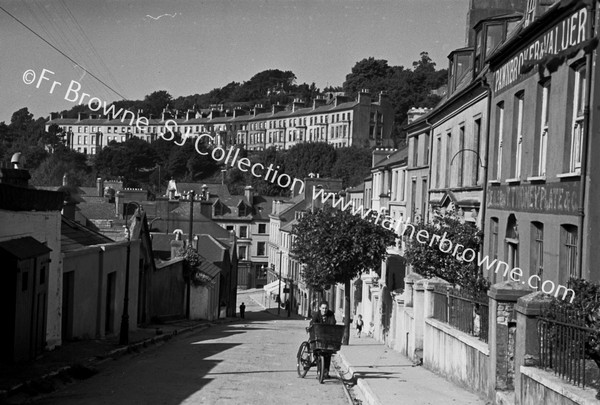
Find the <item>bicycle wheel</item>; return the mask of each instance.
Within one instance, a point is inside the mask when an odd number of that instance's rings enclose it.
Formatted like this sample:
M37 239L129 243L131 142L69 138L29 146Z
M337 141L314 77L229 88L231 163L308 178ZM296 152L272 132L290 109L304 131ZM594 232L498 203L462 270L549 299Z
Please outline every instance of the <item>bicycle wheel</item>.
M325 359L323 355L319 355L317 361L317 369L318 379L321 384L323 384L325 375Z
M302 378L304 378L310 368L312 362L312 358L308 342L302 342L299 348L297 356L297 369L298 375Z

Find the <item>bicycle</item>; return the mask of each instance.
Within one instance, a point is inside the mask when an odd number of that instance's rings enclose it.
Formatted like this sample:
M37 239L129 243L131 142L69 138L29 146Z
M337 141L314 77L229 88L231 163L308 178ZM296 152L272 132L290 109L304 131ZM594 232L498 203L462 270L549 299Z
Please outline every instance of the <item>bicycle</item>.
M325 354L334 355L341 347L341 342L344 332L344 325L339 325L314 324L310 327L306 328L307 333L309 333L309 340L302 342L298 350L297 357L297 370L299 377L304 378L311 367L317 365L317 377L321 385L324 381L325 377Z

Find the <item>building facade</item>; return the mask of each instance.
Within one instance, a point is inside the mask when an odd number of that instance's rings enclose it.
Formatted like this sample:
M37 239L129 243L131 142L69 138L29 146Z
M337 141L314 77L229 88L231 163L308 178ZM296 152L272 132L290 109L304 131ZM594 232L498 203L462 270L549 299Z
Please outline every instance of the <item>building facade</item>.
M117 110L111 107L96 114L79 114L77 120L52 116L46 124L46 130L55 123L63 130L67 147L86 154L94 155L111 142L124 142L133 136L151 143L161 136L171 139L170 131L179 132L185 137L194 137L207 133L214 137L214 145L237 145L248 150L261 150L271 147L286 149L303 142L326 142L336 147L361 146L390 146L394 112L386 94L380 93L375 99L368 90L362 90L355 100L337 94L329 103L323 98L315 99L312 106L305 106L301 100L296 100L289 106L273 105L269 112L261 105L257 105L247 112L239 108L225 110L222 105L204 112L190 111L172 116L164 111L160 118L145 118L128 111Z
M556 2L543 13L534 7L518 28L489 59L491 95L490 114L489 162L484 250L489 256L506 262L510 268L521 268L525 277L538 275L540 287L546 280L564 285L570 277L598 279L590 262L593 236L591 225L595 223L594 204L586 195L587 189L593 193L595 174L586 167L593 161L591 143L591 122L597 122L591 103L597 100L594 63L596 56L597 32L593 31L595 11L586 1ZM499 273L490 275L492 281L503 281Z

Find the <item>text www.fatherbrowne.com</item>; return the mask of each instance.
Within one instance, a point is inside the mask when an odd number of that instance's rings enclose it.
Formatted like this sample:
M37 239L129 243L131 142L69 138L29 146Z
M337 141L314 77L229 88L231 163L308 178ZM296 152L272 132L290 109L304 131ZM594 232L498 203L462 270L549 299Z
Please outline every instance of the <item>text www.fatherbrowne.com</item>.
M532 275L523 281L523 270L518 267L511 268L509 264L496 258L492 261L488 255L484 256L470 248L466 248L461 244L455 244L448 238L446 232L441 236L437 234L430 235L427 230L421 228L416 234L416 241L422 244L427 244L431 247L436 246L441 252L449 254L458 260L470 263L477 259L478 268L485 267L488 272L493 272L513 281L520 282L534 290L539 290L547 294L552 294L556 297L560 297L564 300L570 296L570 303L575 299L575 291L562 285L557 285L551 280L542 281L538 275ZM371 209L365 209L362 205L355 207L352 201L346 202L334 193L327 193L322 189L313 188L313 199L325 204L328 200L333 207L338 207L343 210L350 210L355 215L360 215L364 219L374 219L375 224L379 223L382 227L394 231L400 237L406 236L412 241L415 237L415 226L407 221L399 221L389 216Z

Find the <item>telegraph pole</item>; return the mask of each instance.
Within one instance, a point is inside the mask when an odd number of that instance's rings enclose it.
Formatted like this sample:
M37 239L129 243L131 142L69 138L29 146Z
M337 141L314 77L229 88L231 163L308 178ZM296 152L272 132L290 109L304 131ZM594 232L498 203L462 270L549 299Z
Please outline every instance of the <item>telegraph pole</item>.
M190 206L189 227L188 244L188 248L193 246L193 206L195 194L194 190L192 190L188 193L190 200ZM187 293L186 318L188 319L190 318L191 296L191 273L187 280Z

